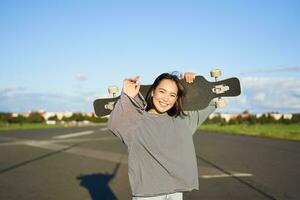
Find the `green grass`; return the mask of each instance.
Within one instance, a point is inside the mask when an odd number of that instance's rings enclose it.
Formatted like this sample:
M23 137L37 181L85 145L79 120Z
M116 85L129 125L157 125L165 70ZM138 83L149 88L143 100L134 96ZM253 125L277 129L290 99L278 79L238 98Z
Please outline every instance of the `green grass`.
M25 124L0 124L0 129L1 131L12 130L21 130L32 129L36 129L53 128L60 128L65 126L63 125L49 125L41 123L32 124L28 123L23 123Z
M18 130L22 130L37 129L54 128L60 128L75 127L80 125L65 125L63 124L49 125L42 123L33 123L15 124L6 124L0 123L0 131ZM91 124L89 125L84 125L87 126L91 126L95 124Z
M298 124L292 124L288 125L282 124L269 124L241 125L225 125L221 126L216 124L203 124L200 128L200 130L210 132L217 132L233 134L240 135L245 135L256 136L272 138L289 140L300 141L300 125Z

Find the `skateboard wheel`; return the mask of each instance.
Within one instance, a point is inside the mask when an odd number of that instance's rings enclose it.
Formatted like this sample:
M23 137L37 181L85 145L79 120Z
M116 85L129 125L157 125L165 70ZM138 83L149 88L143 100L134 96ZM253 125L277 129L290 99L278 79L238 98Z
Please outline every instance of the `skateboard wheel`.
M104 108L107 110L111 110L111 112L114 108L114 106L115 102L108 102L105 106L104 104Z
M210 72L211 77L215 77L216 78L221 76L222 74L221 70L217 69L215 69Z
M108 87L108 93L110 94L114 94L118 93L119 90L117 86L112 86Z
M218 108L224 108L226 106L226 102L225 99L218 99L215 103L215 107Z

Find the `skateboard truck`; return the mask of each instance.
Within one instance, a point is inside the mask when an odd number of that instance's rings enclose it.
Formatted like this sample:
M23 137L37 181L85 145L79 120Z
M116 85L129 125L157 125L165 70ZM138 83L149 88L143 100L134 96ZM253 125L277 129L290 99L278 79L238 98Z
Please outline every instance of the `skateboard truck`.
M221 84L223 85L216 85L212 90L214 93L219 94L225 93L225 92L229 90L229 87L225 85ZM219 81L218 80L218 76L219 78L222 74L221 70L217 69L215 69L210 72L211 77L215 78L215 82ZM215 107L218 108L222 108L226 106L226 101L220 97L215 101Z
M229 86L223 85L219 85L215 86L212 90L214 93L219 94L225 93L225 92L229 90Z
M116 86L109 86L108 89L108 93L113 95L114 98L116 94L116 93L120 92L119 91L118 87Z
M210 73L211 77L215 78L216 83L218 80L218 76L219 78L222 74L221 70L217 69L213 69L215 70L211 70Z

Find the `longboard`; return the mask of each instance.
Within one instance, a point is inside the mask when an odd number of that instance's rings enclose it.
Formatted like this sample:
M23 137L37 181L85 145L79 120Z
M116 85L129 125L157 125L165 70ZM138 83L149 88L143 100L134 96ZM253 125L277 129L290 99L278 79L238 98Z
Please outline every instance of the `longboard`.
M240 82L238 78L235 77L226 79L219 81L213 81L211 82L207 80L202 76L196 76L195 80L191 83L188 83L184 80L180 80L184 86L186 90L186 95L183 100L183 109L187 111L194 110L200 110L205 108L208 106L212 99L224 97L232 97L237 96L241 94ZM120 97L121 96L116 96L118 97L96 99L93 104L95 112L98 117L109 115L113 109L115 104ZM144 98L146 98L149 88L150 90L151 85L141 85L140 91Z

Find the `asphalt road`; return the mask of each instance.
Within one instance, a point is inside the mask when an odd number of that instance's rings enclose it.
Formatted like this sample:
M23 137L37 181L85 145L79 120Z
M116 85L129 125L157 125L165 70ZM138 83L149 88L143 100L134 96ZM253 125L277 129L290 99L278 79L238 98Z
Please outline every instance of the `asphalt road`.
M125 146L103 126L92 127L19 131L0 132L0 199L19 200L27 199L52 200L90 200L115 199L122 200L131 199L130 188L127 175L127 155ZM239 200L300 199L300 192L299 188L300 182L300 143L259 138L207 133L197 133L194 137L198 161L200 189L184 193L184 200L201 199L209 200Z

